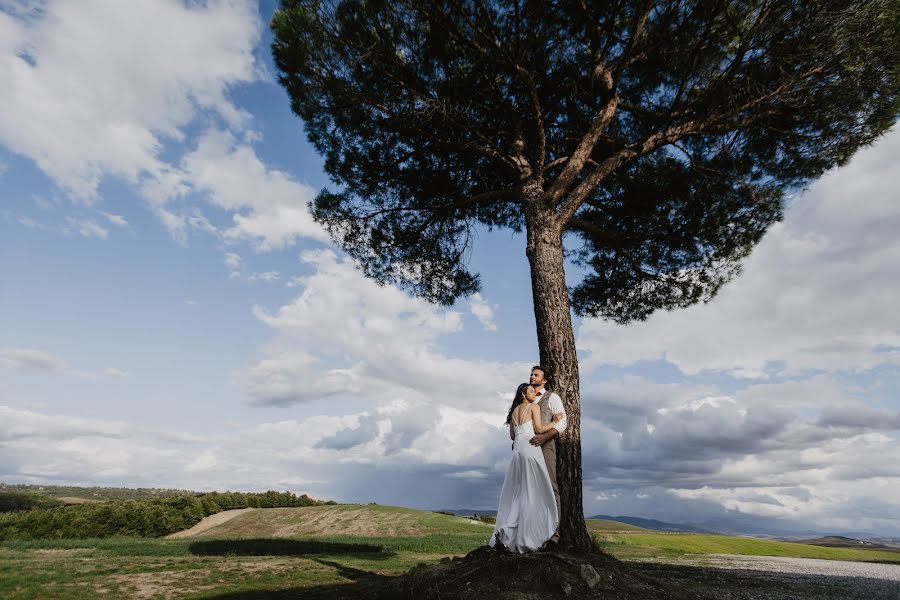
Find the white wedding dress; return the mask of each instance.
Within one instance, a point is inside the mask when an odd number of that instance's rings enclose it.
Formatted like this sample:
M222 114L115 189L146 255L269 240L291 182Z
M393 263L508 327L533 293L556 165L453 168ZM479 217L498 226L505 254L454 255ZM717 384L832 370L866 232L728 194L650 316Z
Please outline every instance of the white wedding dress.
M501 491L495 528L488 543L489 546L495 546L497 539L511 552L524 553L540 549L556 530L558 525L558 516L552 486L541 448L528 443L535 434L531 419L514 428L515 436L513 452Z

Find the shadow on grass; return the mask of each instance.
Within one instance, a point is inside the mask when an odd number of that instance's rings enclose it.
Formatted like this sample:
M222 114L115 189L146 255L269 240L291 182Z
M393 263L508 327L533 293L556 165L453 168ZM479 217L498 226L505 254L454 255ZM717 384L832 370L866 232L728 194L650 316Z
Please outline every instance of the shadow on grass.
M342 576L350 580L349 582L300 587L277 590L255 590L243 592L233 592L204 597L210 600L253 600L257 599L270 600L292 599L315 600L371 600L396 598L394 590L394 577L349 567L336 562L317 558L312 558L316 562L333 568Z
M277 538L251 538L245 539L198 541L190 544L187 549L193 554L203 556L280 556L329 555L356 556L372 559L388 559L396 554L377 545Z

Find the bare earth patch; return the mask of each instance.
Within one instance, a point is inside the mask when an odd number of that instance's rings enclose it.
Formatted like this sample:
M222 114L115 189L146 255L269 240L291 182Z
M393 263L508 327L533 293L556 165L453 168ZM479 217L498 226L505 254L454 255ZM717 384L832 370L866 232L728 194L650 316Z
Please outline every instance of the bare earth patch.
M420 535L428 532L419 527L415 519L402 512L376 511L364 506L355 507L339 506L315 507L249 509L224 512L233 513L220 521L211 520L225 513L219 513L205 519L190 529L170 535L169 538L192 537L273 537L277 538L292 537L342 535L375 536L383 535L390 536Z
M117 589L120 596L139 600L158 599L171 600L188 596L192 597L203 592L219 589L231 583L248 581L262 574L283 575L287 573L301 573L306 576L315 573L336 573L336 568L315 562L296 558L278 558L267 556L247 558L232 557L211 567L201 567L180 571L169 571L149 573L132 573L109 576L96 583L94 589L95 593L108 593L110 588Z
M76 504L97 503L102 502L101 500L84 498L78 497L57 497L57 500L61 501L66 504Z
M203 519L198 523L189 529L177 532L166 536L167 539L173 539L190 538L195 537L229 521L249 511L263 510L265 509L245 508L243 509L236 509L223 511L209 516Z
M49 556L72 555L77 554L92 553L94 550L90 548L71 548L67 549L38 549L32 550L36 555Z
M209 575L209 569L200 569L186 572L167 572L164 577L159 573L140 573L111 576L108 581L115 582L121 590L127 590L129 599L146 600L152 598L160 598L171 599L190 593L194 593L213 589L218 586L213 584L201 585L192 580L198 576L205 577ZM98 589L104 588L101 584Z

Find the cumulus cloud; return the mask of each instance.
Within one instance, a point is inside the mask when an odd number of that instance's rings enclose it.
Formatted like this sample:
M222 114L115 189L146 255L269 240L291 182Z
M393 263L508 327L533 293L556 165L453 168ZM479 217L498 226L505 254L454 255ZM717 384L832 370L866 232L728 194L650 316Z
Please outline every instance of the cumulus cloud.
M160 158L165 141L184 138L184 129L199 113L209 111L236 127L249 118L226 97L229 85L259 79L261 71L252 54L262 26L254 3L238 1L191 3L145 0L112 4L98 0L87 0L78 4L56 1L43 3L40 10L16 10L16 5L6 5L6 12L0 11L0 77L5 83L0 90L0 142L16 152L32 159L52 180L85 203L95 202L101 178L111 175L136 184L146 179L164 181L172 169Z
M601 365L628 365L644 360L667 360L688 375L717 370L737 377L756 378L798 374L806 371L861 372L882 365L900 365L900 290L896 282L896 266L900 260L900 213L897 209L893 191L900 183L900 164L884 157L900 155L900 128L863 151L847 166L829 173L791 203L783 223L775 224L744 264L744 273L724 288L713 302L678 311L656 313L644 322L623 326L597 320L585 320L580 329L578 343L586 370Z
M231 89L270 78L255 55L264 25L255 3L248 0L221 0L189 4L171 0L142 0L112 7L99 0L73 4L55 0L34 8L13 3L0 7L0 80L0 143L16 153L28 157L70 197L83 204L98 204L100 184L109 177L123 181L144 197L150 210L178 242L186 245L191 232L210 234L225 250L231 278L240 278L240 258L228 247L249 241L260 252L281 250L304 238L327 242L325 231L314 223L306 206L316 191L282 171L266 166L252 146L262 138L253 128L253 118L229 97ZM102 239L109 237L109 227L122 228L130 226L123 215L97 210L97 218L66 217L63 226L48 226L23 214L17 218L26 227ZM272 271L251 275L251 281L273 281ZM59 208L56 202L34 197L41 209Z
M457 461L452 465L383 459L378 439L386 433L379 423L375 440L364 440L371 432L368 412L340 417L315 416L262 423L233 430L227 435L196 435L179 432L153 430L115 421L76 418L57 414L44 414L0 406L0 474L6 482L38 482L51 480L59 483L174 487L201 491L232 489L247 490L286 489L341 501L387 503L424 506L437 501L430 495L437 491L441 499L460 504L476 487L450 478L443 484L441 475L471 470ZM433 485L421 486L423 480L434 481Z
M527 372L527 366L455 358L440 351L438 340L462 329L461 315L457 312L436 307L390 286L381 286L362 275L349 258L341 258L329 250L302 252L301 261L314 270L312 275L293 279L293 284L303 291L291 302L272 312L258 306L253 309L255 316L277 333L278 350L238 375L245 380L252 395L261 403L287 405L333 394L353 395L359 391L359 382L365 379L367 397L389 399L399 395L406 398L458 399L462 380L473 405L493 399L517 378L512 375Z
M369 419L367 413L364 413L358 417L356 426L346 427L338 430L333 434L321 439L317 444L317 448L323 448L341 451L349 449L372 441L378 436L379 430L377 422L373 419Z
M303 237L324 241L329 239L324 230L314 222L306 206L315 194L314 189L293 179L289 174L266 167L250 146L239 141L231 132L211 128L198 141L196 149L184 156L181 167L193 190L200 191L212 206L231 212L233 224L222 231L223 238L228 241L251 240L262 251L282 249Z
M485 330L490 331L497 331L497 327L494 321L494 310L497 306L489 304L480 293L474 293L469 301L469 307L471 312L481 323Z
M857 389L825 375L787 383L757 384L728 395L716 394L715 388L687 383L660 384L639 376L627 375L587 386L583 392L582 431L586 506L597 512L699 522L717 517L737 524L740 513L785 520L780 527L849 527L855 503L873 488L900 484L900 455L896 434L900 427L896 413L875 409L856 397ZM856 522L856 526L900 530L900 521L882 518Z

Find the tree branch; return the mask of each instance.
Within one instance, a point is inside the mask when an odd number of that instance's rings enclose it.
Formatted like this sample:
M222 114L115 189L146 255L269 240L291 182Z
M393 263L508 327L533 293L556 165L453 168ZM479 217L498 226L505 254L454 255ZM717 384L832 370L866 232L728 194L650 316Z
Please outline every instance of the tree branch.
M589 130L582 138L574 152L570 156L563 170L553 183L545 195L551 205L556 206L565 194L571 184L581 172L594 147L615 114L618 102L618 96L614 95L596 116Z
M589 130L582 138L563 170L551 186L546 195L551 205L555 207L560 201L576 178L580 175L594 148L615 114L619 100L616 88L620 76L643 32L653 6L653 2L645 2L633 25L628 39L622 52L607 64L603 63L603 57L599 58L593 73L603 84L605 91L610 97L593 121Z
M614 82L617 82L621 73L625 66L632 63L632 53L639 39L643 32L654 3L649 1L644 4L642 11L638 14L626 45L622 52L617 56L611 60L607 69L610 71Z
M692 120L652 134L639 143L630 144L609 156L589 173L568 196L556 216L556 226L560 232L574 215L585 199L608 175L626 163L651 152L662 146L675 142L686 136L711 133L720 134L748 127L756 121L771 114L773 109L764 110L740 117L741 113L757 107L769 99L779 96L798 83L823 70L819 65L808 70L770 92L753 99L727 112L701 119Z
M544 171L551 169L563 164L568 160L569 156L564 156L553 160L543 166Z
M532 164L532 169L533 173L542 174L542 167L544 163L546 150L546 137L540 101L535 83L533 77L529 71L520 65L515 64L517 71L524 79L528 88L530 105L530 119L533 129L532 133L538 143L536 155L533 159Z
M483 203L495 200L507 199L520 200L520 191L514 187L501 189L488 191L464 198L445 206L435 207L419 207L407 206L384 208L362 215L346 214L347 218L355 220L368 220L381 215L400 212L431 212L442 216L448 214L453 210L464 208L471 205ZM437 219L429 217L428 221L433 222Z

